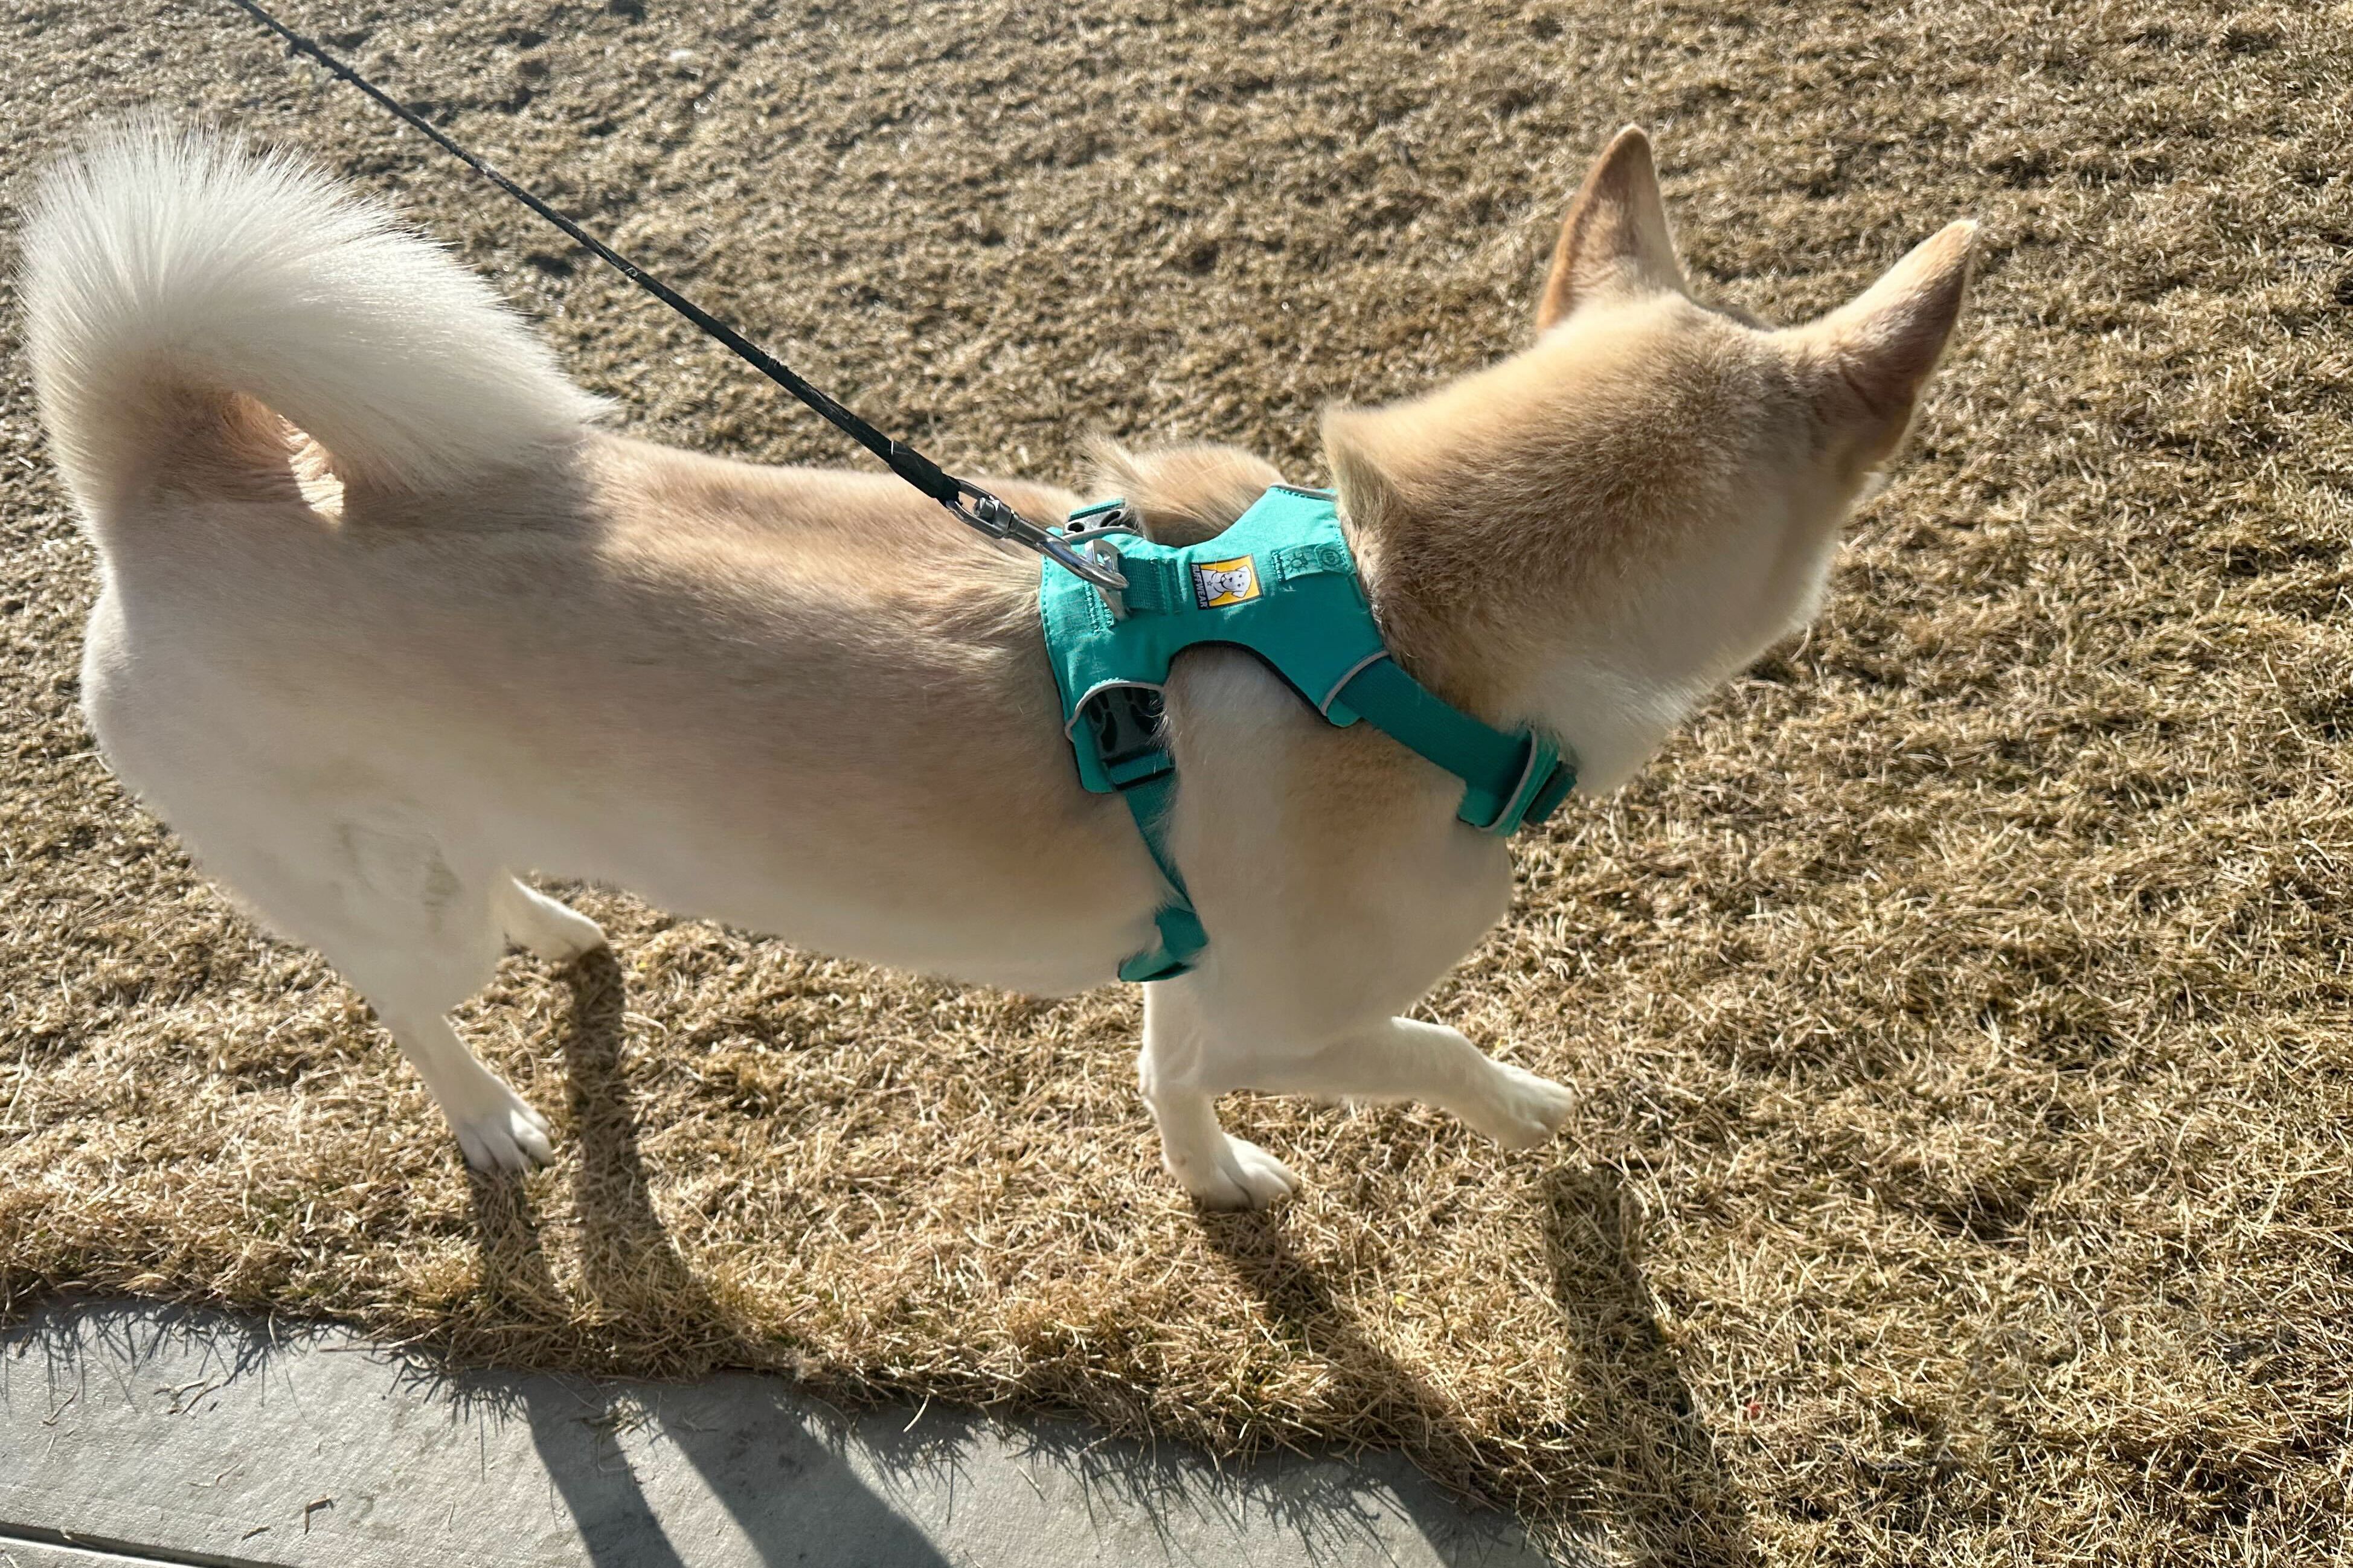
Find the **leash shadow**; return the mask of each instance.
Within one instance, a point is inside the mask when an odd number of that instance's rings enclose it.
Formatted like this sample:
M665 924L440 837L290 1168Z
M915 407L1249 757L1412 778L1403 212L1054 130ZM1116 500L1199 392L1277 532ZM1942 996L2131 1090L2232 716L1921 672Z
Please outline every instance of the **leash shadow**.
M1638 1561L1695 1568L1748 1568L1757 1561L1746 1506L1731 1481L1662 1329L1640 1269L1634 1208L1611 1172L1558 1170L1543 1179L1540 1194L1554 1297L1582 1385L1579 1405L1589 1415L1588 1467L1582 1481L1581 1510ZM1293 1247L1279 1210L1201 1215L1205 1237L1286 1332L1313 1347L1345 1386L1335 1398L1382 1420L1435 1479L1479 1502L1500 1507L1470 1479L1491 1467L1485 1441L1412 1369L1372 1342L1320 1275Z

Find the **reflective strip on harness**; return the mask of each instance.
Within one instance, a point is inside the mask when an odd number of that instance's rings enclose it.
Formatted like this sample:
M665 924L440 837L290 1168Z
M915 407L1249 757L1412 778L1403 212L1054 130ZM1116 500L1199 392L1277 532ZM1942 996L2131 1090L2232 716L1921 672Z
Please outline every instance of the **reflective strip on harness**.
M1211 643L1255 653L1335 727L1366 721L1465 783L1459 817L1499 837L1546 819L1574 785L1575 773L1546 736L1498 731L1430 693L1389 657L1375 623L1330 493L1275 486L1222 533L1202 543L1176 548L1127 536L1119 540L1123 615L1094 587L1049 564L1041 581L1041 618L1081 781L1092 792L1123 794L1172 895L1155 916L1159 942L1119 966L1123 980L1155 980L1185 972L1208 941L1166 846L1176 773L1159 735L1159 695L1176 653Z

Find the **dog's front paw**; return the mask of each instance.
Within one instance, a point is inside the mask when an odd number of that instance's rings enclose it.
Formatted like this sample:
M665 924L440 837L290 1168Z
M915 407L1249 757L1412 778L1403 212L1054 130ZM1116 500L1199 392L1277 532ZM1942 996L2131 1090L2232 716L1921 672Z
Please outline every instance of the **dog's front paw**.
M1524 1150L1538 1147L1557 1134L1574 1103L1572 1092L1560 1084L1504 1063L1492 1063L1495 1075L1480 1104L1466 1109L1465 1120L1482 1133L1508 1149Z
M551 963L559 966L607 945L606 934L595 921L519 882L512 881L497 894L499 920L509 940Z
M1300 1179L1284 1165L1253 1143L1229 1135L1222 1138L1222 1147L1203 1157L1178 1163L1171 1159L1168 1167L1202 1207L1216 1210L1261 1209L1293 1194L1300 1186Z
M607 947L607 939L598 923L567 909L561 912L569 919L562 925L537 935L528 945L532 952L550 964L560 967L586 954Z
M552 1160L551 1131L544 1116L501 1081L486 1074L487 1082L475 1105L444 1107L468 1164L479 1170L526 1171Z

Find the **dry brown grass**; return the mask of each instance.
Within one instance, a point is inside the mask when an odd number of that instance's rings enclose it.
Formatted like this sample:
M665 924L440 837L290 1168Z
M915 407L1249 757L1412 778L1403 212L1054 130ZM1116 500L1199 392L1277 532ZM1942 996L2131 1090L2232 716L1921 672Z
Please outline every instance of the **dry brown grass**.
M1249 1101L1239 1119L1314 1184L1272 1217L1202 1218L1162 1178L1130 1079L1131 994L1040 1005L878 973L590 894L621 956L567 978L514 960L465 1024L564 1133L562 1163L518 1186L470 1185L421 1090L343 985L238 919L111 782L74 714L74 660L91 577L7 359L0 683L0 1302L76 1287L333 1315L477 1359L670 1373L727 1363L792 1369L832 1390L1069 1408L1230 1449L1319 1438L1406 1446L1437 1472L1640 1561L2319 1563L2353 1546L2353 1207L2347 589L2353 532L2353 6L2116 4L1048 6L706 5L364 3L290 6L565 205L944 458L1063 478L1087 432L1239 439L1312 479L1316 406L1405 392L1519 341L1556 209L1587 155L1625 119L1652 126L1695 277L1782 319L1828 307L1948 216L1984 219L1989 261L1958 352L1898 488L1862 520L1821 627L1752 672L1622 797L1571 810L1525 851L1515 915L1429 1005L1583 1096L1556 1151L1510 1158L1435 1115ZM290 70L224 7L20 5L0 22L14 123L5 195L87 115L163 100L307 145L403 202L545 319L582 378L625 399L633 427L706 449L836 458L807 418L349 97Z

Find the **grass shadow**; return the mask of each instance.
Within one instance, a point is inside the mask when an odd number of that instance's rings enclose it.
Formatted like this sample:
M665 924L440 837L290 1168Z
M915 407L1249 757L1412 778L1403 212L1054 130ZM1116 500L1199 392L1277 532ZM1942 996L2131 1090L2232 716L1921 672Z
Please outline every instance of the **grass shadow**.
M562 1043L577 1163L573 1174L573 1202L582 1226L581 1269L584 1288L604 1314L637 1324L661 1324L666 1331L691 1336L691 1342L678 1347L677 1360L691 1366L744 1364L752 1352L684 1259L656 1211L639 1141L636 1110L621 1059L626 1041L626 982L614 953L601 948L582 956L563 973L570 992L571 1013Z

